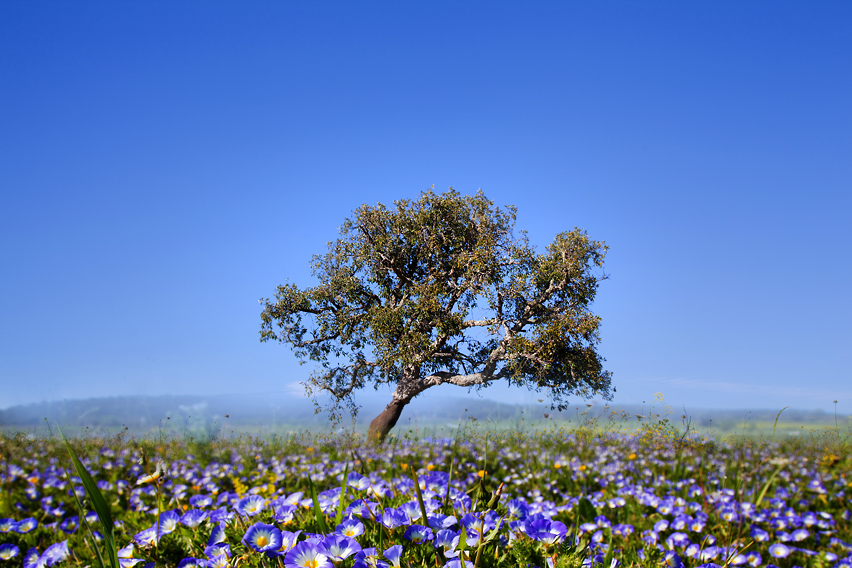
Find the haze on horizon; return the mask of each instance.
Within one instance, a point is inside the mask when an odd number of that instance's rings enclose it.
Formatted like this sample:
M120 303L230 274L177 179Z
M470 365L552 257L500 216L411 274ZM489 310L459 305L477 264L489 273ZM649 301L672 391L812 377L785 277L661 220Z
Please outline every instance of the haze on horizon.
M852 276L852 73L852 5L845 3L463 3L179 3L67 4L35 1L0 5L0 189L0 254L4 277L0 279L0 408L40 401L140 394L299 395L298 382L309 373L284 346L259 343L260 299L288 279L302 286L312 284L309 263L358 205L416 197L431 186L472 194L480 187L495 204L518 206L517 224L541 250L558 232L578 226L611 247L594 310L603 317L601 351L614 378L616 404L642 403L660 391L674 408L802 408L852 413L852 307L848 291ZM495 386L481 392L486 399L530 403L542 395ZM426 397L463 396L464 389L448 386L426 392ZM389 393L366 389L359 401L389 399Z

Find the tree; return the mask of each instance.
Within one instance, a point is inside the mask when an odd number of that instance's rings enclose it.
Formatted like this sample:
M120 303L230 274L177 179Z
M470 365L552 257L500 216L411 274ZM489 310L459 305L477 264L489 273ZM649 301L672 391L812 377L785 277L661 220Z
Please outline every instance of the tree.
M598 353L600 318L589 311L600 281L606 278L602 271L607 246L578 229L558 234L543 254L536 254L523 230L517 239L513 232L516 208L497 209L480 190L475 196L463 196L451 188L446 193L423 192L417 201L396 200L393 207L363 205L341 226L339 238L328 244L328 253L312 257L313 273L320 284L303 289L288 283L277 287L274 301L263 300L261 342L275 340L290 345L301 362L314 361L318 366L304 384L309 394L324 390L332 395L328 409L336 420L345 407L355 416L354 392L370 384L395 386L391 401L369 427L368 438L381 443L396 423L405 405L426 389L446 383L479 389L499 380L549 393L552 409L565 409L568 395L611 397L611 373L603 370L603 359Z

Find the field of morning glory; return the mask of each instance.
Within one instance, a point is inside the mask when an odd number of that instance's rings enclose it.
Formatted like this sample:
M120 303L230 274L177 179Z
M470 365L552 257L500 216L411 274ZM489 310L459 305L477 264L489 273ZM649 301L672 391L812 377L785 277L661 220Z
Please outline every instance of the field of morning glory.
M852 531L850 507L852 480L849 433L838 429L801 439L715 439L674 430L665 420L631 431L579 426L533 432L458 430L454 438L389 437L383 446L369 446L357 434L326 436L297 435L196 440L190 437L78 437L70 440L71 452L58 435L37 438L7 434L0 436L0 566L110 566L107 541L113 537L119 566L359 568L368 567L536 567L733 566L804 568L852 567ZM100 497L115 525L108 537L96 509ZM75 468L72 453L77 456L98 489L93 492Z

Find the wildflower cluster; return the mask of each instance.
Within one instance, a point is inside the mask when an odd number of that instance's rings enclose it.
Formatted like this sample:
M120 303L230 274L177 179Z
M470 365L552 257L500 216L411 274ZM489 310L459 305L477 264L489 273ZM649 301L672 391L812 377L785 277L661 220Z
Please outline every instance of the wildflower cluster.
M324 448L294 444L279 453L259 442L216 446L200 458L173 445L146 449L139 446L104 445L81 460L112 509L121 567L259 566L367 568L413 566L461 567L546 566L715 566L852 568L849 459L817 452L783 452L778 444L732 444L695 440L684 443L614 433L584 436L562 431L548 438L532 437L490 444L446 439L399 440L380 448L326 444ZM87 509L79 510L74 495L90 507L86 492L63 460L45 448L50 440L17 441L20 450L2 464L0 516L0 561L25 567L91 564L100 534L99 517Z

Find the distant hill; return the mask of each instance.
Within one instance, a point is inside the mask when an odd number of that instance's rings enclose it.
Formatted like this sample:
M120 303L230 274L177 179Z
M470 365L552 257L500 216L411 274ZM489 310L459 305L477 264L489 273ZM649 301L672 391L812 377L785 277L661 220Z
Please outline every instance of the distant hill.
M185 395L181 396L132 396L55 401L15 406L0 411L0 428L6 431L25 431L44 433L58 423L70 433L89 432L118 432L126 429L134 435L163 431L170 435L188 434L214 436L218 432L272 432L307 429L318 432L329 427L325 413L315 414L312 401L299 397L244 395L212 396ZM417 400L407 406L398 424L400 431L410 428L451 429L464 419L501 427L528 426L545 420L578 422L584 419L604 420L621 417L629 423L665 412L646 405L575 404L562 412L553 412L545 405L511 405L472 396ZM752 428L759 424L764 431L776 418L778 410L738 410L686 409L693 428L714 428L724 431ZM834 425L835 415L818 410L786 409L779 424L791 434L791 428L801 425ZM382 410L382 404L365 404L360 411L356 427L363 428ZM671 409L670 420L677 426L682 426L684 409ZM849 426L849 417L839 416L840 427Z

